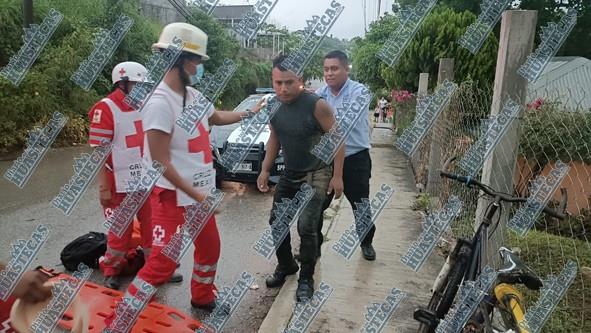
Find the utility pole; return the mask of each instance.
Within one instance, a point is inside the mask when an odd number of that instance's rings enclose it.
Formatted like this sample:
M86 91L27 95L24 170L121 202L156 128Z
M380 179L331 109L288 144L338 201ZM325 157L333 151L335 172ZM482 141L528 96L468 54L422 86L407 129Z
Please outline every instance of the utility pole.
M23 17L24 27L28 28L33 22L33 0L23 0Z
M377 12L377 18L379 21L381 9L381 0L376 0L378 1Z
M362 0L363 7L363 11L364 27L365 33L367 33L367 0Z

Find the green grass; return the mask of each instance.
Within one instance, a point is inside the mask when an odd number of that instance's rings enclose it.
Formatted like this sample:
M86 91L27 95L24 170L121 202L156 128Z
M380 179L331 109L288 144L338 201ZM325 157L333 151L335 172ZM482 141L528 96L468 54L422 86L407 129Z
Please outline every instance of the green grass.
M524 239L510 232L508 240L510 245L520 247L522 251L521 256L525 263L539 275L542 279L546 279L549 274L558 275L562 270L567 260L571 259L579 264L579 272L567 292L543 327L542 332L553 333L591 332L591 278L583 278L581 271L581 266L591 267L591 250L587 242L569 238L553 235L543 232L531 230ZM532 306L538 300L539 292L529 290L525 288L520 288L526 299L526 309Z

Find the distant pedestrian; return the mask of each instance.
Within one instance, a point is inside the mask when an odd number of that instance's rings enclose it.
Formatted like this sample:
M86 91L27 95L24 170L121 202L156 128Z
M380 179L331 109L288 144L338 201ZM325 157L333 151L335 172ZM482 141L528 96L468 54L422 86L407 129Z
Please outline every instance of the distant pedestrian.
M382 117L382 122L384 122L386 121L387 111L388 102L387 101L383 96L379 101L379 105Z
M379 107L377 104L374 110L374 122L377 123L379 121L380 111Z

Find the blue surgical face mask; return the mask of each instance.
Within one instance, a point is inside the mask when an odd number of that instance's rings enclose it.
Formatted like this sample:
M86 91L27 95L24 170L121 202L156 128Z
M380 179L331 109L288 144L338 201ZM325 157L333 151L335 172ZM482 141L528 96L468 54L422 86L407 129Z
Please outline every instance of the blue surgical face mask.
M204 68L203 64L200 64L196 66L196 74L194 75L190 75L191 86L196 84L200 81L204 74Z

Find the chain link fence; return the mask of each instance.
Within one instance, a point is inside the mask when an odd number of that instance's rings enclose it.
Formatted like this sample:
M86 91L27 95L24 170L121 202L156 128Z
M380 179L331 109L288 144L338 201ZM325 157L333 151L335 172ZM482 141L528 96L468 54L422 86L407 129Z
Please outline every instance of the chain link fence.
M552 91L538 91L530 94L521 116L514 123L520 133L516 160L499 145L496 153L501 162L493 163L493 167L507 168L504 174L513 175L512 189L495 189L521 196L530 196L530 184L537 176L547 176L559 159L569 166L569 172L558 187L568 190L568 219L561 221L542 213L529 233L522 238L506 227L506 218L494 218L485 262L499 268L501 263L497 250L502 246L515 249L526 264L543 279L560 274L568 259L577 262L579 269L575 280L545 325L542 332L591 332L591 247L589 241L591 230L591 111L583 101L588 100L590 91L564 91L558 94L554 88ZM458 196L464 204L461 215L457 217L443 243L449 243L446 250L450 250L457 238L472 238L477 222L482 220L485 209L477 209L480 193L461 184L440 178L438 174L428 187L429 157L432 142L438 142L443 147L439 162L431 160L432 168L440 168L447 159L454 156L458 157L452 171L459 174L464 174L457 163L487 129L484 121L490 115L493 87L465 81L459 85L449 104L410 160L412 165L418 190L422 192L419 207L429 212L441 208L452 194ZM396 106L396 131L399 136L415 117L415 100ZM540 293L519 287L526 299L526 308L531 306L540 298ZM509 218L514 215L519 206L506 204L501 208ZM560 196L560 190L556 190L550 202L550 206L557 206ZM494 180L489 185L495 187Z

